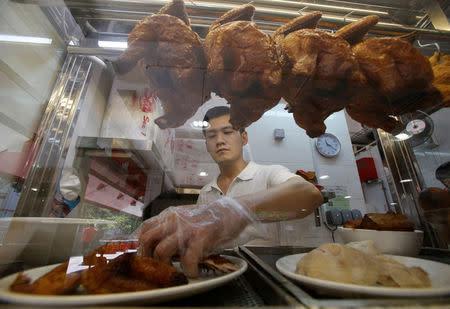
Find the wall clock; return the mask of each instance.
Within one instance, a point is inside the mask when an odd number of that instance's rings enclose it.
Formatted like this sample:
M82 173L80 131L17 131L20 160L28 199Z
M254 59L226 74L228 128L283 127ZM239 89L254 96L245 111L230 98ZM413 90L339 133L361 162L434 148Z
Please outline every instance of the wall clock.
M334 135L329 133L325 133L317 138L316 141L316 148L320 154L326 157L334 157L338 155L341 149L341 145L339 139Z

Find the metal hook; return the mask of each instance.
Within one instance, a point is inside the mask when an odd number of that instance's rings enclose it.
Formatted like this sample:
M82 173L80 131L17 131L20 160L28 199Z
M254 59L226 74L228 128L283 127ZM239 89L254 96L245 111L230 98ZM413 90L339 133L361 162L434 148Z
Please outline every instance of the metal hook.
M417 42L419 46L419 47L423 47L434 46L436 47L438 53L440 53L440 47L438 43L437 42L426 44L421 44L419 40L417 38Z
M303 10L304 11L306 8L307 10L307 6L304 6L302 9L298 10L298 13L303 16L304 14Z
M346 18L352 14L354 13L354 11L351 11L345 15L344 16L344 20L343 18L345 24L346 21Z
M189 2L195 6L197 6L197 5L193 0L189 0Z

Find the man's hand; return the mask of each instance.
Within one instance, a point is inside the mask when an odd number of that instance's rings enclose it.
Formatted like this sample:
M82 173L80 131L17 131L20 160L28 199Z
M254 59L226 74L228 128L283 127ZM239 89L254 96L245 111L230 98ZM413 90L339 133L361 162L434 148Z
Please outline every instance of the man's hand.
M210 204L202 206L193 205L174 207L170 207L157 216L149 219L143 223L139 239L141 254L147 256L151 256L161 261L169 263L174 255L180 255L183 269L185 273L188 277L198 277L198 265L199 261L211 254L223 244L237 237L251 219L247 211L236 200L229 198L222 198Z

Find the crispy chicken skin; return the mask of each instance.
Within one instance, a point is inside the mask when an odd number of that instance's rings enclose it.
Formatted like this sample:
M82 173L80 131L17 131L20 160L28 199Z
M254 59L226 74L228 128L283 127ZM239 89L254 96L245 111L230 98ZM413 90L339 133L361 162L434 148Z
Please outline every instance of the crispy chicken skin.
M368 85L365 92L350 98L350 103L346 108L349 115L354 119L370 127L381 128L389 133L400 123L392 117L397 116L410 112L427 109L443 101L441 94L432 84L433 74L429 60L419 52L409 41L409 37L399 38L370 38L353 46L352 50L367 80Z
M141 66L144 70L151 88L155 90L163 105L164 115L156 119L155 123L162 129L181 126L189 118L194 115L197 110L210 96L210 91L205 88L206 61L200 37L188 26L189 22L185 10L184 3L180 1L175 1L162 8L159 13L147 17L139 22L131 32L128 38L128 47L114 64L117 71L122 74L127 73L140 61Z
M436 53L429 59L431 64L434 75L433 85L438 89L442 96L446 107L450 107L450 55L444 55L441 53L434 52Z
M124 253L112 260L107 264L98 264L84 271L82 275L82 285L89 294L99 294L137 291L188 284L186 276L174 267L170 265L162 263L151 258L138 256L136 253Z
M235 9L233 9L229 11L224 14L210 25L209 31L211 31L220 26L227 23L234 21L251 21L255 11L255 7L253 5L249 4L245 4Z
M249 21L238 20L222 24L221 18L217 21L219 25L211 30L206 37L204 45L208 66L208 79L212 82L214 92L227 100L230 105L230 123L237 129L244 128L260 118L264 112L270 109L277 104L281 96L280 89L282 74L277 58L273 40L270 36L259 30L255 24ZM229 19L229 15L246 16L250 6L246 5L237 9L233 14L227 13L222 18Z
M37 294L46 295L55 295L68 294L77 289L81 281L81 273L77 272L67 273L69 261L58 266L32 283L30 279L23 274L19 274L15 281L11 286L9 290L16 292Z
M349 104L348 97L354 95L364 87L366 81L352 53L350 45L344 38L355 41L362 37L372 25L376 22L377 18L373 17L369 20L359 21L344 27L339 35L333 35L327 32L308 28L315 28L321 16L321 12L312 12L306 15L296 18L289 23L281 27L275 32L274 37L276 44L278 58L283 70L283 81L282 96L288 103L287 109L293 113L296 123L305 130L309 137L317 137L324 133L326 128L324 121L329 115L342 109Z
M341 38L320 30L310 29L303 29L291 33L285 37L282 44L284 53L293 63L291 70L284 74L283 98L289 103L289 110L293 113L296 124L305 129L309 137L317 137L324 133L326 128L324 122L329 115L342 109L348 104L348 97L352 95L354 91L361 88L364 79L360 72L356 61L351 52L350 44Z
M378 15L371 15L362 18L358 20L339 29L335 34L337 36L342 38L348 42L352 45L361 42L364 37L371 28L378 23L379 19Z

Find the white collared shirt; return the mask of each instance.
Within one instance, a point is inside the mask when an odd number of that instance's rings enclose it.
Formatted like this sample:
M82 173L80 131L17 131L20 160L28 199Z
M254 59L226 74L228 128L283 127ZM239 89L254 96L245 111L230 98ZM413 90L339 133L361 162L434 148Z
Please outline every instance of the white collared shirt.
M286 167L279 165L260 165L250 161L246 167L241 172L230 184L225 195L217 184L217 178L202 188L197 201L197 205L203 205L208 204L217 200L224 196L231 197L238 197L243 195L250 194L273 187L282 183L293 177L297 177L303 181L303 178L289 171Z

